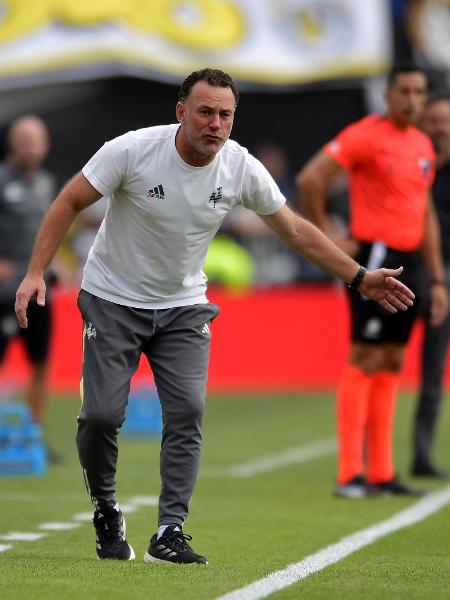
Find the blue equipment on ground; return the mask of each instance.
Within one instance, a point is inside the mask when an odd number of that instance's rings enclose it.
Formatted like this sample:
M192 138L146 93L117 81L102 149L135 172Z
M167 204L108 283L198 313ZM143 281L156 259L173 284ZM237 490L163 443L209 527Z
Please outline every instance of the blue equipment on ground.
M0 476L34 475L39 476L44 475L47 471L47 452L43 440L42 429L40 425L32 421L30 409L27 404L17 401L11 402L0 402Z
M147 436L151 436L160 437L162 432L162 422L160 401L155 388L153 385L141 385L135 387L129 396L125 421L121 428L121 432L128 437Z

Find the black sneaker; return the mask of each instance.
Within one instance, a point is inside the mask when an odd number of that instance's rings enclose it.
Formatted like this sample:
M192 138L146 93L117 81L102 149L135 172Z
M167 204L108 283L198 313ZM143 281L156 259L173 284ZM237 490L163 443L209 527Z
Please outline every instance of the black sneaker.
M192 536L184 534L181 527L177 525L173 525L167 527L159 539L157 539L157 533L152 536L149 547L144 556L144 562L149 563L168 563L191 564L195 563L200 564L209 564L206 558L194 552L187 542L191 540Z
M368 485L368 494L372 496L395 495L424 496L427 492L426 490L411 487L401 482L398 479L394 478L392 480L385 482L377 483Z
M367 484L365 479L361 476L356 476L344 484L336 483L334 486L333 491L334 495L350 499L359 499L365 497L367 494Z
M436 467L430 463L415 462L411 470L411 474L414 476L431 478L440 479L448 479L448 473Z
M125 520L120 510L115 508L110 508L95 511L93 521L96 532L96 546L97 558L102 559L132 560L136 557L133 549L128 543L125 538L126 532Z

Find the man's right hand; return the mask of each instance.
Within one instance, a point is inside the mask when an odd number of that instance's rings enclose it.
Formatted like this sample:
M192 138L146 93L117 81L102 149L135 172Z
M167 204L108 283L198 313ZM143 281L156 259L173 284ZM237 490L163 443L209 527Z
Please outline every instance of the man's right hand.
M15 310L19 325L22 328L27 328L28 324L27 313L27 309L31 298L35 295L37 296L37 304L44 307L45 303L46 286L42 275L34 275L28 274L23 280L17 291L16 296Z

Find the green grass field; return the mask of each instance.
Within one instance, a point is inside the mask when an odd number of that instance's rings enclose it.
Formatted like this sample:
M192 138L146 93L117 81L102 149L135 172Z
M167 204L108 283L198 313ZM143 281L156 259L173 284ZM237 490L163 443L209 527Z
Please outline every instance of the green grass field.
M346 536L384 520L418 501L406 498L371 498L355 501L334 498L331 493L335 469L335 456L333 450L307 461L278 467L247 477L234 477L232 467L332 438L334 434L334 413L332 396L291 395L274 397L209 397L205 422L202 472L184 531L193 535L192 547L209 558L209 566L144 565L142 558L156 525L157 506L142 506L127 515L128 538L137 553L135 562L121 563L96 560L93 527L88 521L71 530L47 531L47 537L34 541L8 541L1 537L13 532L42 532L38 526L50 522L74 523L74 515L91 509L85 493L74 444L75 421L79 405L78 398L55 398L50 409L49 441L64 454L64 465L52 467L43 478L0 478L0 545L12 545L0 554L0 599L123 599L216 598L299 561ZM420 522L384 537L315 574L277 593L272 597L343 600L448 600L450 596L450 505ZM118 477L119 500L124 506L134 496L158 496L159 487L158 463L159 441L121 439ZM413 398L402 395L398 405L395 445L398 474L408 476ZM440 423L435 455L437 464L450 470L449 446L450 410L447 400ZM434 491L449 484L413 481Z

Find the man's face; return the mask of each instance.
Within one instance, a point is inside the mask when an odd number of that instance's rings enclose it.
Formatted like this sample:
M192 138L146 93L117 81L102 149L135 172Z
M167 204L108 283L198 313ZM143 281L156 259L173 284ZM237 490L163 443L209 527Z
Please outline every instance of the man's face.
M402 126L405 126L417 123L421 116L425 106L427 90L427 81L425 75L419 72L411 72L409 73L400 73L396 75L394 80L388 88L386 92L386 99L388 107L388 114L393 121Z
M178 120L182 126L187 149L191 153L205 159L212 157L219 151L230 135L233 123L235 108L235 100L232 90L228 87L220 87L212 86L204 81L198 81L191 89L187 98L182 102L177 103L176 112Z
M443 99L434 101L429 105L426 108L423 116L422 127L424 131L431 139L434 147L437 152L445 152L450 153L450 100Z

